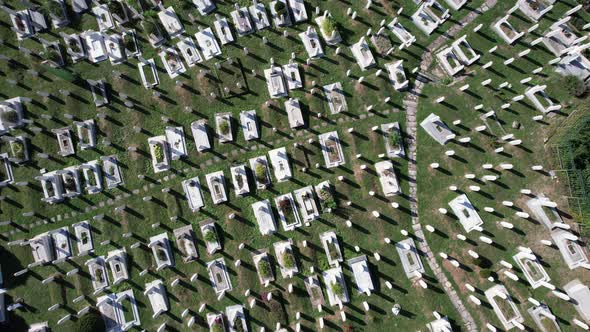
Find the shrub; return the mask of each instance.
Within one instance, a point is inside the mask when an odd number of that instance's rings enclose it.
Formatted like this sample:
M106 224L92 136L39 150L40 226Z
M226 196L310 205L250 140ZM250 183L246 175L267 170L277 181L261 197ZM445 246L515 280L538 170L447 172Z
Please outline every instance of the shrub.
M322 23L321 27L327 37L331 37L333 33L337 28L337 23L331 16L327 16Z
M343 287L342 287L341 283L337 282L333 282L332 284L331 282L331 289L334 294L339 297L342 297L344 293Z
M258 264L258 268L263 279L269 278L271 275L271 267L269 261L265 258L264 258L260 260Z
M274 9L278 16L286 14L287 10L286 4L281 1L277 1L274 6Z
M453 79L451 77L447 76L445 76L445 77L441 79L440 83L444 85L448 85L452 83Z
M559 85L563 87L570 95L570 96L581 97L585 94L587 88L582 80L577 77L572 75L569 75L562 78Z
M17 120L18 122L19 117L17 112L12 110L5 110L1 113L0 114L0 118L2 121L2 122L10 124L16 124Z
M390 133L389 135L391 144L396 147L398 147L400 144L401 140L401 136L398 130L397 129L393 129Z
M295 262L294 257L292 253L288 251L285 251L282 255L282 259L284 267L288 269L291 269L295 267Z
M261 163L257 163L257 164L255 167L255 175L257 179L261 182L265 182L266 178L266 170L265 166Z
M245 330L244 326L243 325L242 319L240 317L236 317L234 320L233 325L234 330L237 332L244 332Z
M229 134L229 131L230 129L228 121L222 121L219 126L219 129L222 135L224 135L224 136Z
M160 162L163 158L163 149L161 145L159 144L155 144L154 147L153 152L154 150L154 156L157 162Z
M56 17L57 19L61 19L63 16L63 9L60 3L50 0L51 1L47 1L47 2L43 8L48 15Z
M101 315L98 311L92 309L77 320L74 331L77 332L105 332L105 325Z
M207 230L204 235L204 239L208 242L215 242L217 239L215 232L214 232L211 230Z

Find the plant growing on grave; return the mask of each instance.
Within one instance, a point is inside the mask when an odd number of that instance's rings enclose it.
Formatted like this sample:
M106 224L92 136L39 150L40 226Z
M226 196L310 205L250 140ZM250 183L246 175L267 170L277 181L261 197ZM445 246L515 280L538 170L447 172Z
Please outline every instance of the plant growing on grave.
M239 317L237 315L233 322L233 329L237 332L244 332L245 330L242 319Z
M61 55L59 51L58 47L47 47L46 54L46 60L53 62L56 64L60 64L62 60Z
M123 36L123 42L124 48L128 50L131 53L135 53L137 50L133 34L132 33L128 33Z
M1 113L0 114L0 119L3 123L8 124L16 124L18 120L18 115L16 111L14 110L5 110Z
M399 83L401 83L405 81L405 76L402 71L398 71L395 73L396 81Z
M148 36L152 37L157 38L160 36L160 28L159 30L158 24L154 19L148 16L147 16L145 20L142 21L144 30Z
M312 298L317 299L321 297L322 295L321 288L319 287L311 287Z
M338 297L342 297L344 293L344 290L340 282L334 281L336 282L332 282L330 286L332 293Z
M321 255L318 257L317 264L320 271L324 271L330 269L330 267L327 258L323 255Z
M72 52L76 53L80 53L81 50L78 41L74 38L70 38L68 41L68 45Z
M89 236L87 232L82 232L81 237L81 241L83 245L87 244L89 240Z
M243 188L244 184L244 179L242 175L240 174L239 173L236 177L237 184L238 188L239 189Z
M108 10L113 14L115 14L121 18L124 18L125 14L124 4L121 2L112 0L108 2L107 7L108 5Z
M323 21L321 27L323 31L327 37L331 37L333 33L333 32L337 30L337 23L331 16L327 16Z
M395 147L399 147L401 143L401 136L398 130L394 128L389 134L389 137L391 145Z
M214 231L209 229L205 231L204 236L205 241L210 242L208 243L213 243L217 241L217 237Z
M223 329L222 320L221 322L220 318L216 318L211 327L211 331L214 332L224 332L224 327Z
M143 10L143 8L141 4L142 1L140 0L126 0L126 3L129 7L134 9L137 13L141 13Z
M22 141L18 140L14 141L13 141L10 143L12 152L13 152L13 156L18 159L24 159L24 144Z
M74 329L75 332L101 332L105 331L104 321L101 314L95 309L92 309L82 316L76 321Z
M64 183L65 188L69 191L76 191L76 182L72 176L68 176L65 180Z
M158 259L161 261L166 261L168 260L168 256L167 251L164 247L160 245L156 251L158 256Z
M325 187L324 187L319 190L319 191L318 195L320 199L322 204L325 208L334 209L338 206L337 205L331 192L329 188Z
M338 248L336 243L334 242L330 243L327 243L328 251L331 259L336 260L340 258L340 253L339 248Z
M559 84L561 86L568 92L570 96L574 96L578 98L582 97L587 92L587 88L582 80L576 76L572 75L568 75L561 78Z
M386 55L387 53L392 47L393 46L390 40L387 36L379 34L372 36L372 40L374 45L378 52L382 55Z
M153 149L155 160L156 158L156 162L160 162L163 158L164 157L163 153L163 149L161 144L155 144Z
M256 164L255 169L255 175L258 181L262 183L265 183L266 181L266 169L265 165L259 162L259 163Z
M274 5L274 9L278 16L285 15L287 11L287 8L285 4L281 1L277 1Z
M291 211L292 207L291 206L291 201L287 198L285 197L279 201L279 205L278 206L281 211L284 215L288 215Z
M295 266L295 259L293 254L290 250L286 250L282 253L282 257L283 266L288 269L293 269Z
M61 4L56 1L52 0L48 0L42 8L42 12L43 11L48 15L49 15L58 19L62 18L64 14L63 9Z
M446 76L440 80L440 83L443 85L447 85L451 84L453 80L452 79L450 76Z
M266 279L271 277L271 267L269 262L267 258L262 258L258 263L258 269L263 279Z
M229 123L226 119L219 124L219 128L220 132L223 136L227 136L228 135L230 130Z

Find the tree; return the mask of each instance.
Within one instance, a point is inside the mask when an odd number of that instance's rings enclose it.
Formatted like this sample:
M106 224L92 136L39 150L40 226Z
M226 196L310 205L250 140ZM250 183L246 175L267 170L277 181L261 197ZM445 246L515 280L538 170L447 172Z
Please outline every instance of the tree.
M91 310L78 319L75 325L75 332L105 332L105 325L101 315L97 310L91 308Z
M580 98L585 94L587 89L584 83L581 79L576 76L572 75L568 75L563 77L560 81L559 85L563 87L570 95L570 96L574 96Z

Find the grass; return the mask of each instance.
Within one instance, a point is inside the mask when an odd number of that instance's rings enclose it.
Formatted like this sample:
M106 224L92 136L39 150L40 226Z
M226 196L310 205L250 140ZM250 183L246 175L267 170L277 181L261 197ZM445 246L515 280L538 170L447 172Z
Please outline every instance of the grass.
M161 83L156 89L163 97L158 98L142 87L135 58L113 68L109 62L67 64L66 69L86 79L105 79L111 93L111 105L98 109L93 106L91 93L84 84L66 82L46 67L37 55L25 56L18 52L19 45L39 54L44 48L32 38L18 42L6 23L0 27L0 38L4 41L2 52L14 60L0 62L0 76L18 81L17 85L2 83L1 97L25 96L34 99L26 108L26 116L32 123L10 134L27 134L31 142L32 162L14 168L16 181L31 181L27 186L9 186L1 189L0 211L3 220L12 220L12 225L0 225L2 252L0 256L8 298L24 298L28 309L9 313L12 329L22 332L29 323L47 320L52 327L60 317L94 303L94 296L74 304L73 298L93 291L84 263L89 257L78 257L56 266L40 266L21 278L6 278L32 262L30 247L6 246L9 241L28 238L43 232L84 220L90 220L97 255L105 255L111 250L126 247L129 259L130 287L137 298L142 328L153 331L165 321L171 329L189 330L179 313L191 307L198 329L206 329L206 312L222 312L227 306L261 297L264 292L273 290L273 300L246 310L251 330L274 329L276 322L295 328L295 312L302 312L302 330L317 330L316 318L324 317L327 327L334 330L421 330L436 311L448 316L457 330L462 323L431 271L427 270L429 289L417 288L405 275L395 251L382 240L387 236L394 242L404 239L399 230L410 225L408 196L389 198L368 196L369 191L381 192L372 166L384 152L383 138L371 130L373 126L396 121L406 123L401 103L405 94L394 91L388 79L360 70L347 47L343 47L341 55L335 55L335 47L324 46L327 57L305 65L307 55L297 35L307 24L288 28L289 36L283 38L282 29L269 29L239 38L236 44L223 46L223 55L234 59L232 66L223 61L221 70L213 66L217 59L202 63L176 78L184 83L180 87L166 74L155 49L150 48L146 31L137 25L138 43L144 58L155 58ZM372 274L380 283L379 291L369 298L349 290L351 304L344 307L349 320L342 324L336 308L325 308L321 314L311 304L304 290L303 277L312 267L321 272L325 255L317 234L336 229L345 259L378 252L382 260L370 259ZM164 133L163 116L187 129L192 121L205 118L213 125L216 113L230 112L236 120L240 111L257 109L262 140L247 143L239 134L233 143L221 144L214 139L212 152L197 153L191 135L187 136L189 157L172 163L173 171L154 174L151 169L147 138ZM204 189L205 208L192 214L180 186L183 179L199 176L203 185L205 173L222 170L228 175L229 166L265 154L269 149L285 146L291 159L294 178L239 199L230 192L228 204L213 205L210 194ZM405 6L399 20L418 37L415 46L400 51L392 37L395 53L377 59L379 66L401 58L408 73L419 64L425 46L455 23L450 20L431 36L426 37L413 26L408 15L417 9L413 1L381 2L370 11L364 10L364 2L306 1L310 17L315 6L328 10L338 23L344 46L357 42L370 26L377 27L382 20L392 20L399 2ZM260 235L250 205L254 202L275 197L309 184L315 185L330 179L335 200L343 203L331 213L324 213L308 227L264 237ZM38 182L32 180L42 169L55 170L113 154L119 158L125 185L94 195L86 195L53 205L41 203L42 194ZM175 267L156 271L151 250L143 246L132 250L131 244L146 241L153 236L191 223L196 231L199 222L208 218L215 220L224 251L211 256L206 253L204 239L197 234L198 260L183 264L178 251L174 250ZM290 131L282 100L269 101L265 80L261 75L272 56L277 64L287 63L294 52L307 90L290 91L290 97L300 99L308 129ZM265 290L259 283L251 255L254 250L271 248L272 243L290 238L301 254L297 256L302 272L291 279L278 278ZM76 157L60 157L52 129L70 125L72 121L63 114L71 114L75 121L96 118L99 147L93 150L76 150ZM346 164L335 169L315 168L315 164L325 164L319 145L306 143L319 133L338 130ZM218 302L208 279L206 263L218 257L225 257L234 290ZM308 94L312 80L319 86L341 81L349 111L332 116L323 96ZM149 301L142 294L146 283L160 278L166 283L171 312L153 320ZM41 285L40 280L57 272L66 272L80 267L80 273L63 279L63 291ZM59 30L68 33L97 28L95 17L83 15L73 23L76 28L67 27ZM421 191L445 193L445 185L425 176L419 183ZM402 192L409 193L407 162L395 160ZM234 80L243 80L248 92L222 95L219 90ZM199 29L179 7L175 9L190 35ZM229 2L218 2L219 13L227 17L233 8ZM427 98L453 89L435 87L424 92ZM214 16L198 17L199 25L212 26ZM357 11L360 19L353 21L345 14L348 6ZM395 317L389 314L394 303L402 306L402 315ZM441 148L420 137L426 152ZM452 20L459 20L469 12L468 8L453 13ZM344 268L347 288L355 283L350 271ZM47 308L62 299L65 305L52 313ZM126 94L135 106L126 108L120 92ZM77 322L74 318L59 328L70 331ZM421 197L421 206L434 207L438 203ZM426 220L439 221L439 217L420 210ZM50 41L60 40L58 34L45 34L40 36ZM438 250L450 243L429 239ZM202 303L209 304L205 313L193 312ZM364 300L374 309L367 314L361 309ZM169 283L176 278L183 280L177 287L169 287ZM40 151L52 155L49 159L37 158ZM381 212L380 220L370 216L373 210ZM1 12L0 21L9 22L8 14ZM399 210L389 207L392 201L400 203ZM120 79L110 74L114 69L122 73ZM386 280L395 285L391 290L383 286ZM50 97L41 97L36 91L50 92ZM367 172L358 171L361 164L368 164ZM474 8L483 0L474 0L468 5ZM238 269L232 263L239 259L244 263ZM292 283L295 290L291 295L285 290ZM433 154L421 157L420 162L434 158ZM126 205L125 211L117 212L114 207ZM345 227L345 220L353 221L353 228ZM133 238L122 237L124 232L133 232ZM476 102L465 97L465 107ZM104 214L103 220L92 220L97 214ZM193 283L189 278L196 273L200 277ZM253 290L249 298L243 295L246 289ZM137 152L126 150L130 146L138 146ZM143 201L143 196L153 196L152 201ZM499 53L513 51L502 46ZM239 243L245 243L246 249L238 250ZM251 53L244 55L242 47L247 47ZM134 126L142 127L142 131L129 130ZM33 216L22 215L27 211L36 212ZM268 45L261 42L262 37L268 37ZM375 108L367 113L366 107L372 104ZM364 85L355 81L365 76ZM112 241L107 245L98 245L107 239ZM347 132L347 127L355 127L354 133ZM454 110L449 110L445 116L452 117ZM68 98L59 90L70 91ZM425 108L441 107L426 103ZM337 181L341 174L348 181ZM38 71L35 77L28 70ZM213 91L219 98L210 98ZM344 75L350 69L350 79Z
M529 212L525 203L528 198L519 192L524 188L531 189L535 194L544 193L558 203L565 221L571 222L563 183L553 180L548 174L532 171L530 166L550 164L552 156L543 144L578 106L581 102L568 96L567 91L552 83L559 81L549 65L538 76L529 73L555 57L542 46L536 45L529 56L517 59L511 66L503 66L502 62L529 47L527 43L539 37L562 13L575 5L574 1L567 1L559 4L539 22L540 28L525 36L512 46L508 46L489 26L512 4L500 2L490 11L466 27L467 39L482 57L478 63L466 69L466 74L451 82L446 79L426 86L419 101L418 123L432 112L438 115L459 137L471 137L470 144L447 143L443 148L418 127L418 182L419 214L423 223L431 224L438 230L434 233L426 233L432 251L479 326L489 323L499 327L500 323L491 309L486 306L476 306L466 298L472 294L486 301L476 293L470 292L463 286L468 283L483 291L494 285L478 275L479 268L469 263L467 251L472 250L493 262L491 270L498 273L500 279L516 302L517 307L525 319L524 325L534 327L535 323L525 312L530 307L526 298L531 297L549 305L563 328L572 328L568 323L575 314L573 306L563 306L559 299L550 295L543 287L533 291L520 273L521 282L515 282L503 276L500 260L511 262L517 246L528 246L540 257L555 286L560 287L576 277L589 283L589 277L579 270L569 271L563 262L558 251L542 245L539 240L550 238L549 232L535 220L524 220L514 215L520 209ZM441 215L438 210L459 194L448 189L452 184L466 193L484 222L484 235L492 238L495 244L487 245L480 241L478 232L465 233L458 221L453 215ZM556 116L545 116L542 122L533 121L531 117L541 114L527 101L513 103L509 109L503 111L500 107L527 88L518 82L531 75L532 79L529 85L547 84L549 95L564 106ZM517 11L509 20L519 30L527 29L532 23ZM520 146L512 146L498 141L500 137L511 132L524 143ZM455 268L437 255L442 251L464 263L467 268ZM467 173L475 173L478 179L487 174L498 175L498 181L488 182L469 180L463 176ZM510 89L483 88L480 83L490 78L494 87L507 80L511 85ZM516 167L513 172L502 171L497 166L502 163L511 163ZM496 110L497 121L491 118L482 121L481 115L491 110ZM497 225L500 220L514 224L514 230L504 229ZM489 125L486 133L477 133L472 129L483 124ZM490 61L494 62L493 70L485 70L480 66ZM499 146L504 146L506 152L501 155L492 151ZM494 165L494 170L486 171L480 166L488 163ZM479 185L482 191L472 192L467 188L471 185ZM443 152L453 149L457 157L446 157ZM470 84L469 92L459 92L459 86ZM479 24L484 24L478 34L470 31ZM441 164L438 170L430 169L429 165L434 162ZM467 235L468 241L461 241L456 238L457 234ZM514 201L514 207L503 206L502 201ZM433 101L443 95L446 101L439 104ZM494 207L495 213L485 212L483 207ZM473 110L477 104L485 105L481 111ZM512 129L514 121L520 123L520 129ZM495 53L488 52L494 45L499 47ZM461 125L452 125L453 121L461 119ZM588 21L587 12L578 11Z

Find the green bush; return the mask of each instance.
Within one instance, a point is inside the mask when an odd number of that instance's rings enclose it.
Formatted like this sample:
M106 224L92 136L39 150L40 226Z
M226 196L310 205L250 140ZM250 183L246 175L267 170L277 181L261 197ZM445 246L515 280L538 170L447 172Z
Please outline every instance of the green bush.
M282 258L283 262L285 268L290 269L294 268L295 266L295 262L294 258L293 253L289 252L290 251L286 251L282 254Z
M448 85L452 83L453 79L449 76L446 76L440 80L440 83L444 85Z
M401 140L401 136L398 130L393 128L389 135L391 144L395 147L398 147L400 144Z
M258 268L263 279L270 278L271 276L271 268L270 264L267 259L264 259L264 258L260 260L258 264Z
M105 332L105 325L101 315L98 311L92 309L77 320L74 330L76 332Z
M274 6L274 9L278 16L286 14L287 10L286 4L280 1L277 1Z
M337 23L331 16L327 16L322 23L321 27L327 37L331 37L333 32L337 29Z
M572 75L568 75L560 79L560 86L564 88L570 95L570 96L574 96L580 98L585 94L587 89L584 83L581 79L577 77Z
M343 287L342 287L341 283L337 282L333 282L330 287L331 287L332 292L337 296L340 297L342 297L344 293Z
M162 161L164 156L163 153L163 149L161 145L162 144L155 144L154 147L153 152L154 150L154 156L156 160L156 162L158 162Z
M221 134L225 136L229 134L230 128L228 121L222 121L219 125L219 129L221 133Z
M211 230L207 230L204 235L204 239L208 242L216 242L217 240L216 233Z
M265 182L266 180L266 167L262 163L258 163L255 167L255 175L258 181L261 182Z

